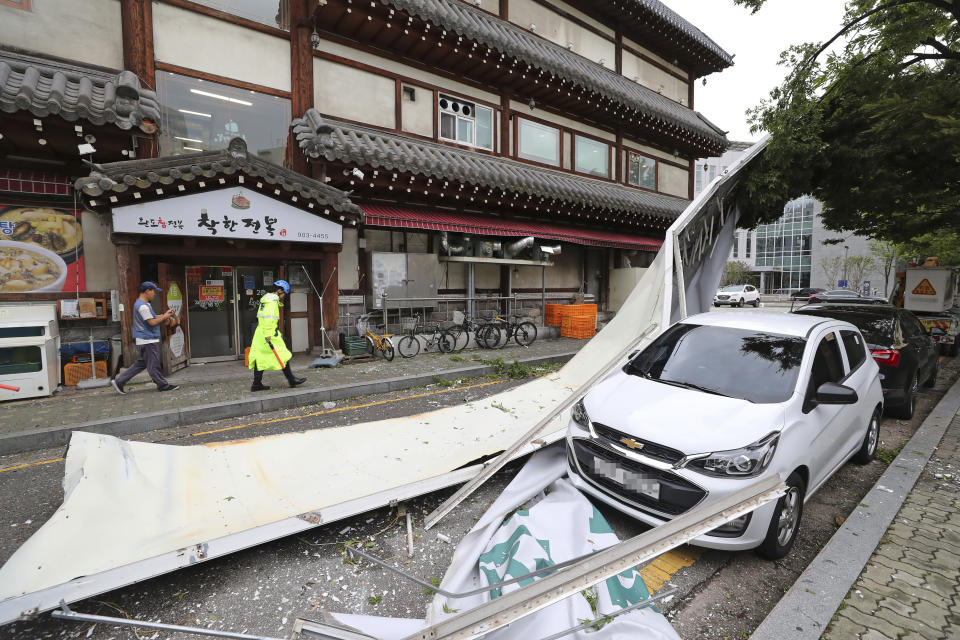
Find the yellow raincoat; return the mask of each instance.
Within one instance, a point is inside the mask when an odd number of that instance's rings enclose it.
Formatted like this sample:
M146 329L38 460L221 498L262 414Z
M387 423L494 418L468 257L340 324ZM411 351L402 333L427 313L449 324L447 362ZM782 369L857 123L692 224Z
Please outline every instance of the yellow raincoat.
M292 353L288 350L278 329L280 302L279 296L275 293L268 293L262 296L257 314L258 324L253 337L249 354L249 366L251 370L255 368L261 371L281 370L292 357ZM277 359L277 355L283 361L283 367Z

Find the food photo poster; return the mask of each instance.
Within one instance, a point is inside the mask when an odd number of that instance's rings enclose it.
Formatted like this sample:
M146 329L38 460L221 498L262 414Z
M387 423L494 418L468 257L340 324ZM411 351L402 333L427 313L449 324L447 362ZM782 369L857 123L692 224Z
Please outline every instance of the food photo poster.
M85 279L81 212L62 208L13 206L0 204L0 293L36 293L85 290Z

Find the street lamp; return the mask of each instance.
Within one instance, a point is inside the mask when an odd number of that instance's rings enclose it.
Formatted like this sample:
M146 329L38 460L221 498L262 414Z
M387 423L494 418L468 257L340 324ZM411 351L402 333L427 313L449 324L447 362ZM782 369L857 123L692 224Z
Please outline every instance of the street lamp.
M849 288L847 281L848 256L849 247L848 245L844 245L845 253L843 267L843 279L845 284L845 288Z

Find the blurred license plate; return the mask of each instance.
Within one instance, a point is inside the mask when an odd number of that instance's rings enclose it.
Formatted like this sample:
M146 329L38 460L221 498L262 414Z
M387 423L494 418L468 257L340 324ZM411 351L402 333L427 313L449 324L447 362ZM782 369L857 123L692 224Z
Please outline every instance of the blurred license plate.
M598 474L625 488L659 500L660 485L654 476L631 471L620 466L614 462L607 461L594 455L594 471Z

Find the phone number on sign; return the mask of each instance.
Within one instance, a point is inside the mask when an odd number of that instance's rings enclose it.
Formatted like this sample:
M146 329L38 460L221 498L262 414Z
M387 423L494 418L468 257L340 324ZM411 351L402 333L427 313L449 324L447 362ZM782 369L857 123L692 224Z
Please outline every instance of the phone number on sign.
M324 240L329 239L329 234L325 233L298 232L297 235L298 238L304 238L317 239Z

